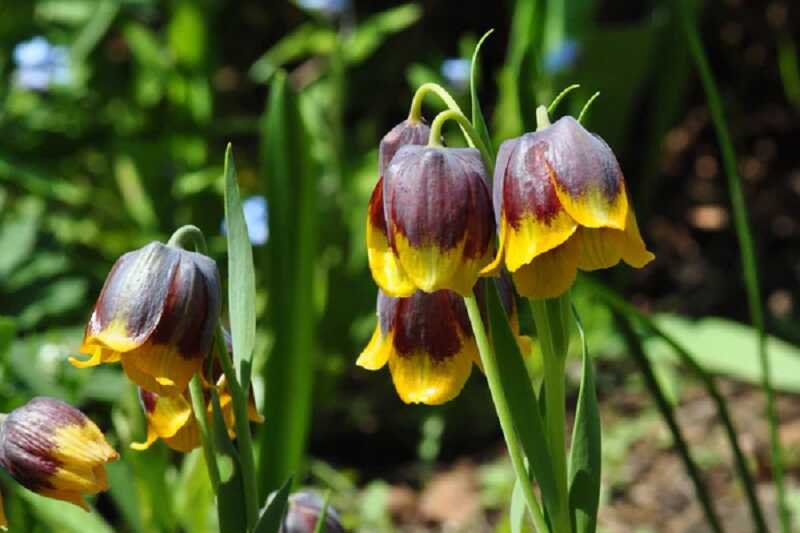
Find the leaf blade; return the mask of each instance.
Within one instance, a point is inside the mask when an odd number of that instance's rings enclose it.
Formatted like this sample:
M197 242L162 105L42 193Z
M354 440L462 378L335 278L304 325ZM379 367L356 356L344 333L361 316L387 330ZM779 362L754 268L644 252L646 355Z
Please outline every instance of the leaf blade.
M241 202L231 144L226 147L224 170L225 188L224 198L228 248L228 302L233 348L234 366L242 389L247 391L250 381L249 369L255 343L256 318L255 305L255 277L252 250Z
M573 305L573 313L582 344L582 359L583 367L570 451L568 471L569 494L571 513L575 533L595 533L596 523L601 483L601 426L591 359L588 352L588 347L582 324Z

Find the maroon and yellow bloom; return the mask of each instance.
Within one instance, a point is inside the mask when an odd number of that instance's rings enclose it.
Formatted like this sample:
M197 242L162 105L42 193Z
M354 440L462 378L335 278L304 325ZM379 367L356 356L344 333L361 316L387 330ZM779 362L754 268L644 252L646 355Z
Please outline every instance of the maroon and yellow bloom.
M429 293L418 291L408 298L392 298L379 289L377 301L378 324L368 345L360 355L356 364L368 370L378 370L388 363L395 387L401 399L406 403L441 404L457 396L466 382L471 372L473 363L480 363L479 355L462 297L451 291L440 291Z
M160 437L170 448L183 453L187 453L201 445L199 430L187 389L183 394L172 396L164 396L145 390L139 387L139 398L147 423L147 436L145 442L131 444L131 448L139 451L147 449ZM219 397L221 411L231 440L235 437L235 422L232 397L227 387L225 377L221 376L217 381L216 387ZM264 419L257 411L251 387L248 405L248 417L251 421L261 423ZM211 400L210 385L204 384L206 412L210 422L213 413Z
M220 315L220 286L218 270L214 261L204 255L153 242L138 250L127 253L118 260L107 277L88 324L80 351L91 356L88 360L70 359L71 363L80 368L121 361L124 370L130 379L145 390L164 395L178 395L182 393L210 350L212 339Z
M0 465L18 482L25 487L44 496L73 503L88 511L89 507L84 499L84 495L93 495L108 489L105 465L119 458L118 454L108 443L99 428L80 411L61 401L52 398L38 397L6 416L0 428Z
M533 298L552 298L564 293L573 283L578 269L586 271L608 268L622 260L639 269L655 258L647 249L640 235L633 210L628 201L623 174L611 149L601 138L590 133L571 117L563 117L552 125L503 143L499 150L493 188L494 207L499 226L500 248L494 262L485 271L496 269L502 262L512 274L517 288L522 295Z
M394 384L400 398L406 403L441 404L457 396L470 376L473 363L481 367L481 361L463 298L454 292L445 290L428 293L417 291L409 298L392 298L379 289L377 300L377 324L370 341L355 363L368 370L379 370L388 363ZM515 302L510 283L498 284L503 303L523 355L527 357L531 350L531 340L526 336L520 336Z
M406 120L396 126L385 135L379 144L379 178L370 198L367 219L366 238L369 266L378 286L391 288L387 291L394 295L410 294L415 288L402 271L394 251L390 248L384 211L384 174L394 156L399 148L406 145L423 145L428 142L430 128L422 122Z
M409 297L415 289L431 293L441 290L451 290L463 296L471 294L480 272L492 260L495 225L487 183L486 171L478 150L470 148L450 148L408 145L399 149L386 170L383 183L383 202L389 247L397 268L394 277L373 273L381 289L393 297Z

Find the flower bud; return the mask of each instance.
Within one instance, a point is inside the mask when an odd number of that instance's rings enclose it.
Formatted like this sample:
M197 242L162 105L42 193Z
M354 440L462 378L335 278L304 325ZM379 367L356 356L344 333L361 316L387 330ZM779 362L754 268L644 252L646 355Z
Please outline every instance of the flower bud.
M290 495L288 499L288 509L279 533L314 533L321 514L324 503L320 497L310 491L302 491ZM332 506L328 505L325 512L324 531L328 533L343 533L346 531L341 524L338 514Z
M397 261L399 278L403 282L394 285L384 283L380 276L375 276L382 289L388 294L395 296L410 296L409 285L428 293L440 290L451 290L463 296L471 294L481 269L491 262L495 226L486 179L486 173L478 150L470 148L447 148L427 146L405 146L398 151L388 168L384 180L384 208L389 245Z
M407 298L392 298L379 289L377 301L378 324L369 343L357 360L357 365L369 370L378 370L388 363L395 387L401 399L406 403L441 404L457 396L469 377L473 363L479 363L480 359L464 303L461 297L452 291L439 291L431 293L417 291Z
M105 465L119 458L118 454L108 443L99 428L79 410L59 400L43 397L37 397L9 414L4 420L0 429L0 465L18 482L25 487L44 496L74 503L88 511L89 507L82 496L95 494L108 489Z
M393 294L410 294L415 288L403 272L389 244L384 209L384 174L396 152L404 145L423 145L427 143L430 132L430 128L425 123L406 120L396 126L381 139L379 150L379 179L372 193L369 204L366 234L369 266L374 277L379 286L390 287Z
M639 232L633 210L628 201L623 175L612 151L601 138L590 133L571 117L564 117L544 129L502 143L498 154L493 190L494 205L500 233L500 249L495 260L485 271L494 270L504 261L522 295L533 298L552 298L564 293L573 283L578 269L589 271L611 267L621 260L639 269L655 258L646 248Z
M87 326L81 352L92 356L87 360L70 359L71 363L80 368L120 361L128 377L145 390L164 395L178 395L182 393L210 350L212 339L220 315L220 280L215 262L204 255L153 242L140 249L123 255L115 264L108 276Z

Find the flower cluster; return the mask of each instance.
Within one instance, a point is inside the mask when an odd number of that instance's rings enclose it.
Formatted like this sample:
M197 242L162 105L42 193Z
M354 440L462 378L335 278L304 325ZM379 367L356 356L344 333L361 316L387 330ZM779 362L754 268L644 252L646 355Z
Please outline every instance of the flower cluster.
M181 452L187 452L200 446L199 432L187 385L194 375L202 370L212 347L220 316L220 281L216 263L207 256L170 245L153 242L140 249L128 253L119 258L108 276L87 326L81 351L91 356L88 360L69 358L72 365L82 368L108 363L121 362L124 372L139 388L139 397L147 423L147 435L144 442L131 444L132 449L145 450L160 438L170 447ZM234 436L234 419L231 395L219 365L211 365L209 380L203 379L204 403L210 420L212 412L211 389L217 390L224 419L230 434ZM252 421L262 422L256 410L251 391L249 416ZM229 336L224 332L227 351L231 350Z
M462 297L471 297L482 276L505 278L510 271L514 283L498 283L509 316L513 310L514 286L521 296L538 299L556 298L570 289L579 270L607 269L622 260L639 269L654 259L640 236L633 210L629 205L624 178L613 152L600 137L587 131L577 120L567 116L550 125L546 118L539 130L502 143L494 167L494 177L490 192L487 164L478 149L442 147L435 131L413 116L393 128L379 143L379 178L369 201L366 231L369 267L379 288L376 330L356 364L374 371L388 363L399 398L408 403L440 404L456 396L469 376L473 362L481 364ZM515 317L510 316L513 327L519 332Z

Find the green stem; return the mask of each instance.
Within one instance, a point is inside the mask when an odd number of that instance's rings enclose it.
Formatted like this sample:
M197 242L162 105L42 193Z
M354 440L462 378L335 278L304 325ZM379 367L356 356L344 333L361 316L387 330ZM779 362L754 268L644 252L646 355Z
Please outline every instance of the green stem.
M771 462L776 488L778 509L782 532L787 533L790 529L790 514L786 501L784 481L783 453L778 430L778 417L771 380L770 362L767 351L765 326L753 240L747 217L747 211L737 167L736 155L727 125L721 99L696 26L691 9L686 0L678 2L683 27L705 91L711 115L720 146L734 217L735 227L738 240L751 320L758 333L758 351L761 365L762 383L767 399L767 413L769 432Z
M567 293L558 299L544 300L531 300L532 309L542 355L544 370L544 385L547 435L553 466L556 476L555 481L563 504L557 516L552 517L557 532L571 532L571 523L569 512L569 498L567 481L565 389L565 371L568 342L568 328L563 311L563 304L569 305L569 295Z
M242 475L244 487L248 527L253 529L258 517L258 493L251 432L249 421L247 404L249 391L244 391L237 379L235 371L224 341L221 325L215 337L215 341L217 345L217 353L232 397L233 403L237 442L237 447L242 468Z
M199 374L195 374L189 384L189 389L194 415L197 423L204 456L210 481L214 492L216 492L220 483L220 476L213 439L211 439L208 423L207 412L202 386Z
M551 125L548 114L548 110L545 106L541 105L536 108L536 115L537 127L536 131L540 131Z
M199 253L207 255L207 247L204 235L198 227L193 225L184 225L176 230L166 244L169 246L185 249L191 246Z
M586 114L595 100L601 95L599 91L593 94L585 104L579 114L577 120L579 123L583 123L583 120Z
M198 425L201 443L209 477L215 493L220 483L220 476L215 447L209 431L205 399L199 374L195 374L189 384L189 388L194 415ZM166 245L184 249L190 246L198 253L207 254L207 245L202 231L194 225L184 225L174 232Z
M655 399L657 406L671 433L677 450L695 487L695 491L703 509L707 520L713 531L717 533L722 533L723 530L718 517L714 509L706 486L699 468L691 456L688 445L676 420L672 406L665 396L656 378L651 365L638 338L627 319L615 311L615 318L623 334L630 353L640 368L648 389Z
M453 120L457 122L464 133L469 145L478 149L490 175L493 173L494 166L493 161L487 148L470 122L460 111L452 110L447 110L438 114L432 122L428 146L441 146L441 131L444 124L449 120Z
M477 301L474 296L464 297L465 303L478 349L480 354L484 372L486 376L490 392L498 417L515 474L520 484L531 517L537 530L541 533L546 533L550 531L537 500L526 468L523 455L512 422L509 407L504 394L493 349L488 339Z
M580 84L572 84L563 90L559 93L547 108L547 113L552 114L563 99L571 92L576 89L580 88Z
M649 330L666 342L676 353L684 365L688 367L703 384L715 405L734 457L734 462L742 488L747 498L755 529L759 533L768 533L766 522L755 490L756 484L749 470L746 458L739 444L736 430L723 396L717 387L714 378L695 359L692 354L675 339L660 328L655 321L621 298L608 288L592 281L591 286L593 291L609 306L619 312L634 317Z
M425 83L418 88L414 95L408 116L408 120L412 122L420 122L422 119L421 111L423 100L429 93L433 93L440 97L449 109L457 112L462 113L462 110L446 89L439 85L434 83Z

